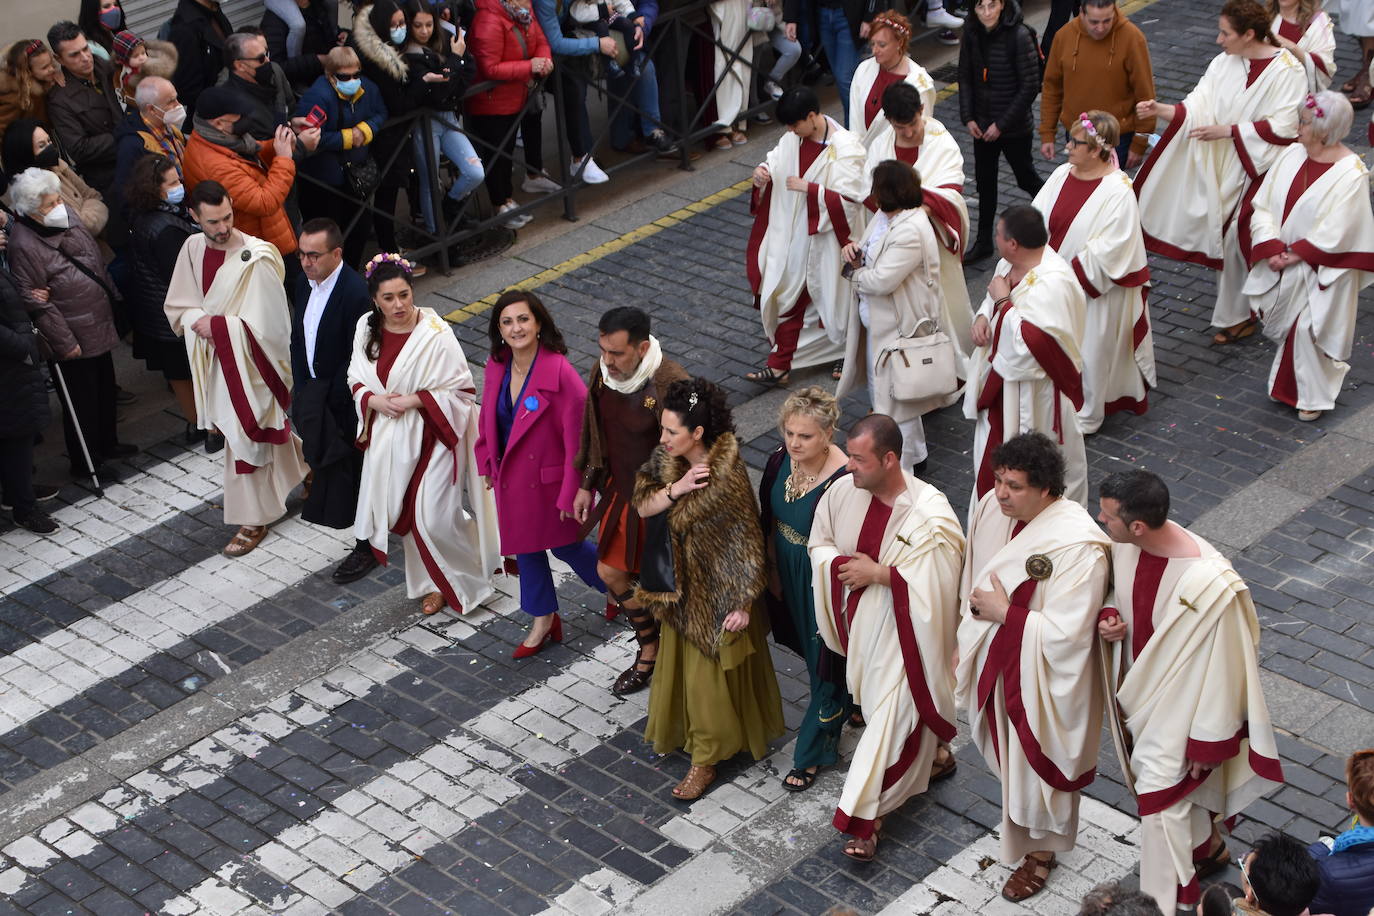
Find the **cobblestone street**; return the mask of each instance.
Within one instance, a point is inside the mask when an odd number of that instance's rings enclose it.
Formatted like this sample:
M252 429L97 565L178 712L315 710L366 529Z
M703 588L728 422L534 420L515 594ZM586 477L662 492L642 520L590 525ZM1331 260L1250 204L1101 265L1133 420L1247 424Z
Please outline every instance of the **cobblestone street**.
M824 770L810 791L790 795L779 782L791 765L791 731L762 762L736 757L702 799L685 805L668 794L690 765L683 755L655 756L642 739L647 693L619 701L608 687L635 655L627 625L603 619L603 599L559 566L566 640L523 662L510 659L526 628L513 579L498 578L499 598L462 617L422 618L405 593L400 544L393 538L392 564L347 587L328 578L353 538L288 516L245 561L222 557L221 456L131 433L143 450L101 500L64 486L53 537L0 528L0 914L522 914L820 914L839 904L866 914L1070 914L1092 883L1131 876L1139 859L1139 821L1108 741L1083 807L1080 843L1026 907L999 897L1008 870L995 862L1001 788L961 732L958 773L886 820L875 863L848 860L831 822L843 772ZM1212 347L1206 332L1215 288L1211 272L1152 257L1150 303L1160 383L1144 416L1116 414L1088 442L1090 481L1130 465L1154 470L1170 484L1176 518L1215 543L1250 585L1262 621L1262 670L1287 784L1245 811L1230 843L1237 858L1259 834L1281 828L1308 842L1346 822L1344 757L1374 740L1374 296L1363 294L1351 370L1336 410L1309 424L1265 394L1272 345L1259 334L1231 347ZM742 266L750 219L746 177L777 133L756 128L729 164L684 176L670 189L578 224L563 235L420 288L420 303L448 315L474 368L486 360L488 307L500 289L533 278L584 372L596 359L596 318L611 304L648 303L665 354L730 391L747 461L756 473L780 440L773 424L783 396L742 379L767 353ZM1180 100L1216 53L1213 4L1162 0L1126 5L1150 41L1160 100ZM931 479L959 509L970 499L972 426L955 406L926 418ZM794 730L808 692L801 659L774 649L789 727ZM1358 64L1351 38L1339 36L1337 84ZM953 127L958 101L944 92L935 115ZM1358 113L1349 143L1368 158L1364 118ZM966 276L978 301L991 260ZM978 220L966 131L955 131L967 151L971 215ZM848 399L843 427L867 411L866 400ZM1027 200L1003 175L1002 206ZM794 388L821 375L795 373Z

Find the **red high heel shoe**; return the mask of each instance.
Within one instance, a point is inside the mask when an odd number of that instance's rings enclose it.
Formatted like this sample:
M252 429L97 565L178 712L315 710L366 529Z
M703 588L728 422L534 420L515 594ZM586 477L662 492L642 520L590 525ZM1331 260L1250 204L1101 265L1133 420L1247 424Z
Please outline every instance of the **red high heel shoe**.
M551 628L542 640L538 644L531 646L522 643L517 646L511 655L513 659L523 659L538 654L551 642L561 643L563 639L563 633L560 616L555 612L553 616L553 622Z
M605 612L605 619L609 621L614 621L621 611L621 607L619 603L612 599L608 599L606 603Z

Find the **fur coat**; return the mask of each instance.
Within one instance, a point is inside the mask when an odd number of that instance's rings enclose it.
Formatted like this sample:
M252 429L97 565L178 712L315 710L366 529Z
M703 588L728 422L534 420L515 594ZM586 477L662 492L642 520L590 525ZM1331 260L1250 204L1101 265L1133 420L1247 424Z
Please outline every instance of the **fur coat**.
M648 592L637 586L635 596L657 619L671 626L708 658L717 659L717 640L727 614L740 608L752 611L766 584L764 545L754 493L734 435L723 432L709 448L710 483L703 488L680 497L667 511L677 592ZM660 445L637 475L634 497L636 505L653 496L656 491L680 479L690 466L684 458L668 456Z

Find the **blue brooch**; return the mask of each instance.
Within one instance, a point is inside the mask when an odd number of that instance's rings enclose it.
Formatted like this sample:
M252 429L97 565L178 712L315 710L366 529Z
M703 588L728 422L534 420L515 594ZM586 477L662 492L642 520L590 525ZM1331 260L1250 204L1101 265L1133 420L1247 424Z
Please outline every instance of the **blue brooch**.
M523 403L526 409L530 411L534 411L538 409L540 405L540 400L535 396L531 395L526 397Z

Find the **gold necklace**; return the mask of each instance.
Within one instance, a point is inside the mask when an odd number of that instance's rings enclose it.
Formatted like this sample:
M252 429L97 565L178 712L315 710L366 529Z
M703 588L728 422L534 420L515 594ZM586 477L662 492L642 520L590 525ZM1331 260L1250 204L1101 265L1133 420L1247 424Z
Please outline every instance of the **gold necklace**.
M784 482L784 502L791 503L803 497L815 483L818 475L812 475L798 474L801 469L800 464L794 465L791 472Z

